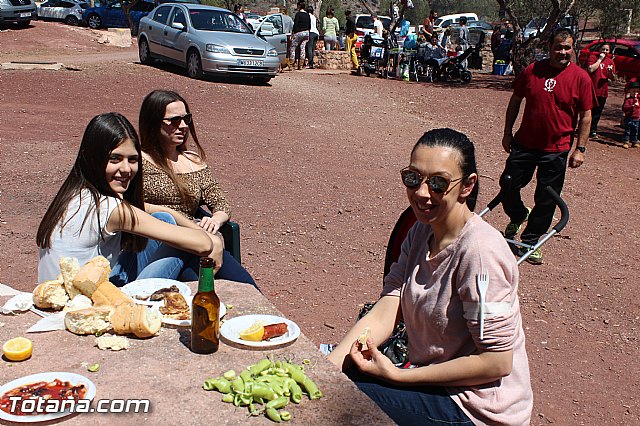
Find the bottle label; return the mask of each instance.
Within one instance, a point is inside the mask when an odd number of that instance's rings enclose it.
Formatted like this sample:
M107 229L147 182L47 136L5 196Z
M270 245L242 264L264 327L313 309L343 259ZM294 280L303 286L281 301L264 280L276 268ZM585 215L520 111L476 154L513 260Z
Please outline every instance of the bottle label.
M214 290L214 275L213 268L205 267L201 267L199 273L198 292L209 292Z

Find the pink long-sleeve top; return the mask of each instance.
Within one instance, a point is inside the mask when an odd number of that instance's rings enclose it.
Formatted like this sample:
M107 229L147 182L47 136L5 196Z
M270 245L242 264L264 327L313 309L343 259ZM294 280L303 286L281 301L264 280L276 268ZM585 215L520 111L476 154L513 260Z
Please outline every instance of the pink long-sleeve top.
M478 350L489 351L513 350L513 366L510 374L497 381L477 386L446 387L452 398L474 423L480 425L529 425L533 402L525 340L517 293L518 281L518 269L513 255L501 234L475 214L466 223L457 239L442 251L431 257L428 242L432 234L431 226L418 222L412 227L403 243L401 254L385 279L382 295L400 296L402 313L407 328L410 363L419 366L435 364L472 354ZM479 339L479 294L477 288L477 275L483 271L489 272L489 287L486 295L484 321L484 340Z

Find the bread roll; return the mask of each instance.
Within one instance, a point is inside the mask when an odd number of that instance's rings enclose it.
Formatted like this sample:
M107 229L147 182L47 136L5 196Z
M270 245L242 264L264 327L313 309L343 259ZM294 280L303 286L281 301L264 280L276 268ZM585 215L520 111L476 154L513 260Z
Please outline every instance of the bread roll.
M60 269L64 282L64 286L68 295L70 299L74 299L80 292L73 284L73 280L77 273L79 272L80 268L77 258L63 257L59 260Z
M121 290L109 281L105 281L100 284L92 294L91 298L96 306L107 305L116 306L123 303L132 304L134 303L132 299L121 291Z
M65 327L73 333L81 335L100 333L105 331L110 328L110 324L109 319L113 309L109 307L93 307L84 309L69 311L67 312L64 319Z
M102 256L96 256L88 261L73 278L73 286L86 296L91 297L99 285L103 282L108 281L111 270L109 261Z
M69 298L64 287L64 282L61 275L58 279L44 282L35 287L33 294L34 305L39 308L61 310L69 300Z
M89 308L93 306L92 300L81 294L79 294L71 300L69 300L63 309L63 311L79 310L80 309Z
M119 335L131 333L140 338L146 338L155 335L159 330L161 326L161 317L158 311L149 308L143 305L121 304L116 307L111 319L112 326L115 333Z

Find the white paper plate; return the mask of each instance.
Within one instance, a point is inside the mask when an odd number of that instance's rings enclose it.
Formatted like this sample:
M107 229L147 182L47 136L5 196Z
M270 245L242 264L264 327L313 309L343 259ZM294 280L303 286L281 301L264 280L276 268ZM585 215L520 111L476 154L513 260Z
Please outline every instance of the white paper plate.
M294 341L300 336L300 329L297 324L290 320L278 316L258 314L252 314L233 318L224 322L221 327L221 336L227 340L240 345L252 347L270 347L283 345ZM250 327L257 322L261 322L266 325L284 322L288 327L287 333L282 336L266 341L257 342L244 340L240 339L239 334L246 329Z
M162 323L165 324L177 326L182 326L186 327L191 326L191 319L185 320L179 320L170 318L166 318L162 315ZM226 314L227 309L225 304L221 302L220 305L220 319L222 319ZM184 297L187 303L191 308L193 296L188 297ZM159 306L155 309L159 310Z
M57 379L70 382L73 386L84 384L87 389L84 399L93 400L96 394L96 388L93 382L84 376L78 374L65 372L46 372L22 377L7 383L0 387L0 396L17 387L42 381L51 382ZM0 410L0 419L14 422L29 423L47 421L56 419L74 414L68 411L57 413L50 413L34 415L23 415L19 416L10 414Z
M130 282L121 288L122 291L133 299L135 303L150 306L164 306L164 300L157 301L139 300L134 296L143 294L150 295L156 291L164 288L168 288L174 285L178 287L180 293L186 298L192 295L191 288L184 283L176 280L157 278L148 278Z

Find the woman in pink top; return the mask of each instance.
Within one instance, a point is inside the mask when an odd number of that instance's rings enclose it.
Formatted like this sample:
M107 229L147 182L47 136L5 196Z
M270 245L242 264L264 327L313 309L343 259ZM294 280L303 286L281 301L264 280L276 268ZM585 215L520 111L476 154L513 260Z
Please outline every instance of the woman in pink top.
M437 129L425 133L413 148L409 165L401 173L410 204L418 220L403 243L401 255L385 278L382 294L375 307L350 330L328 359L340 367L398 424L457 424L521 425L530 423L532 397L527 356L517 293L518 271L515 259L501 234L473 212L478 192L477 173L473 143L464 135L451 129ZM400 317L404 319L407 328L409 356L413 368L403 369L395 367L375 346L387 340ZM488 272L489 283L482 311L478 287L478 276ZM365 350L356 340L366 327L372 331Z

